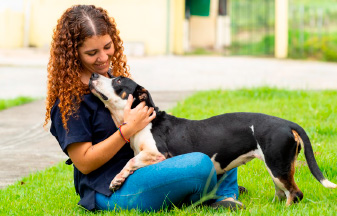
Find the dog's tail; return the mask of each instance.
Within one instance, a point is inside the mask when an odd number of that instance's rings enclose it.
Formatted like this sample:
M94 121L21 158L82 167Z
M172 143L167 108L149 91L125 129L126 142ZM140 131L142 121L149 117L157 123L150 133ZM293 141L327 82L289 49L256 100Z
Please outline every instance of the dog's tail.
M295 130L292 130L293 133L296 141L299 142L301 146L304 151L305 157L307 161L308 166L310 170L313 175L324 187L329 188L336 188L337 186L337 185L331 182L324 177L320 169L319 168L314 156L314 154L310 140L303 128L302 129L299 125Z

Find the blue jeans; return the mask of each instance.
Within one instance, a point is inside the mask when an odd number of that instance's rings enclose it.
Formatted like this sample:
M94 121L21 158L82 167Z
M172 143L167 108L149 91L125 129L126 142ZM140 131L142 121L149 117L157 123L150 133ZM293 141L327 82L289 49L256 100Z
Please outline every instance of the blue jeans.
M122 187L109 197L102 194L96 193L96 208L102 210L137 209L142 211L155 210L160 210L167 207L176 206L180 206L183 204L190 204L199 200L205 193L209 193L216 186L219 179L221 178L216 192L216 196L213 196L213 202L222 200L229 197L238 198L237 168L228 171L223 178L216 176L215 170L212 162L208 156L202 153L190 153L171 158L156 164L144 167L136 171L128 177Z

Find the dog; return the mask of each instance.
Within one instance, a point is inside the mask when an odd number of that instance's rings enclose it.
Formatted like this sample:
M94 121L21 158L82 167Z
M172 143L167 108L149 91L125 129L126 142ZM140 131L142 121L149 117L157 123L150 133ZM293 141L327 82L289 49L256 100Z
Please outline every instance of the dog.
M129 78L123 77L108 78L94 73L91 77L89 84L90 91L99 98L110 111L114 122L116 126L121 125L123 121L124 108L129 94L133 95L134 99L132 107L137 106L140 102L145 101L148 107L154 107L156 112L156 118L142 130L130 138L130 146L134 151L135 155L112 181L109 188L114 191L121 187L126 178L136 170L142 167L159 162L167 158L191 152L202 152L210 157L214 165L217 174L223 174L227 171L244 164L256 158L263 161L275 185L275 196L280 200L287 199L286 204L287 206L302 200L303 194L294 181L295 162L301 149L303 149L310 170L314 177L326 188L336 188L337 185L331 182L324 177L317 164L309 138L303 128L294 122L261 113L240 112L223 114L202 120L191 120L180 118L170 115L156 107L148 91Z

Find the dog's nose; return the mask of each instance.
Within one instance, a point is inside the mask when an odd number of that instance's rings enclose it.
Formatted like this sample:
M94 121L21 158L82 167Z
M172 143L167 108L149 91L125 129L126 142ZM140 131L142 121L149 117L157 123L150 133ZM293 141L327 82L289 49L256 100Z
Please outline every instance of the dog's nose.
M95 79L99 78L99 75L97 73L94 73L91 75L91 79Z

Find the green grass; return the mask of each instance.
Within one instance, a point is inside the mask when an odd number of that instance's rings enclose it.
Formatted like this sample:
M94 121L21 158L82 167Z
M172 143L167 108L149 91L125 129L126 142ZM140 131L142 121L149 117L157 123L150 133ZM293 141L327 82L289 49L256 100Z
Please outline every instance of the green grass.
M0 99L0 110L2 110L10 108L16 106L22 105L33 101L37 99L35 99L30 97L16 97L18 98L10 99Z
M295 121L304 127L311 139L318 164L326 177L333 182L337 183L337 140L336 126L337 118L337 91L292 91L263 88L232 91L220 91L222 90L200 92L180 103L170 111L176 116L193 119L201 119L227 112L247 111L252 112L262 112ZM205 207L165 210L158 213L142 213L134 210L119 212L120 215L220 215L228 214L243 215L335 215L337 211L336 201L337 190L326 189L313 178L306 164L300 161L295 176L295 180L304 194L304 199L298 204L286 207L284 202L272 202L274 195L274 187L271 179L263 163L257 159L239 168L239 174L238 178L239 184L244 186L249 190L248 194L241 196L239 200L247 206L246 210L231 213L226 210L215 210ZM0 191L0 215L115 215L117 212L99 212L93 213L87 212L76 205L79 199L74 190L71 166L66 166L63 162L42 172L35 173ZM303 151L298 160L304 161Z

